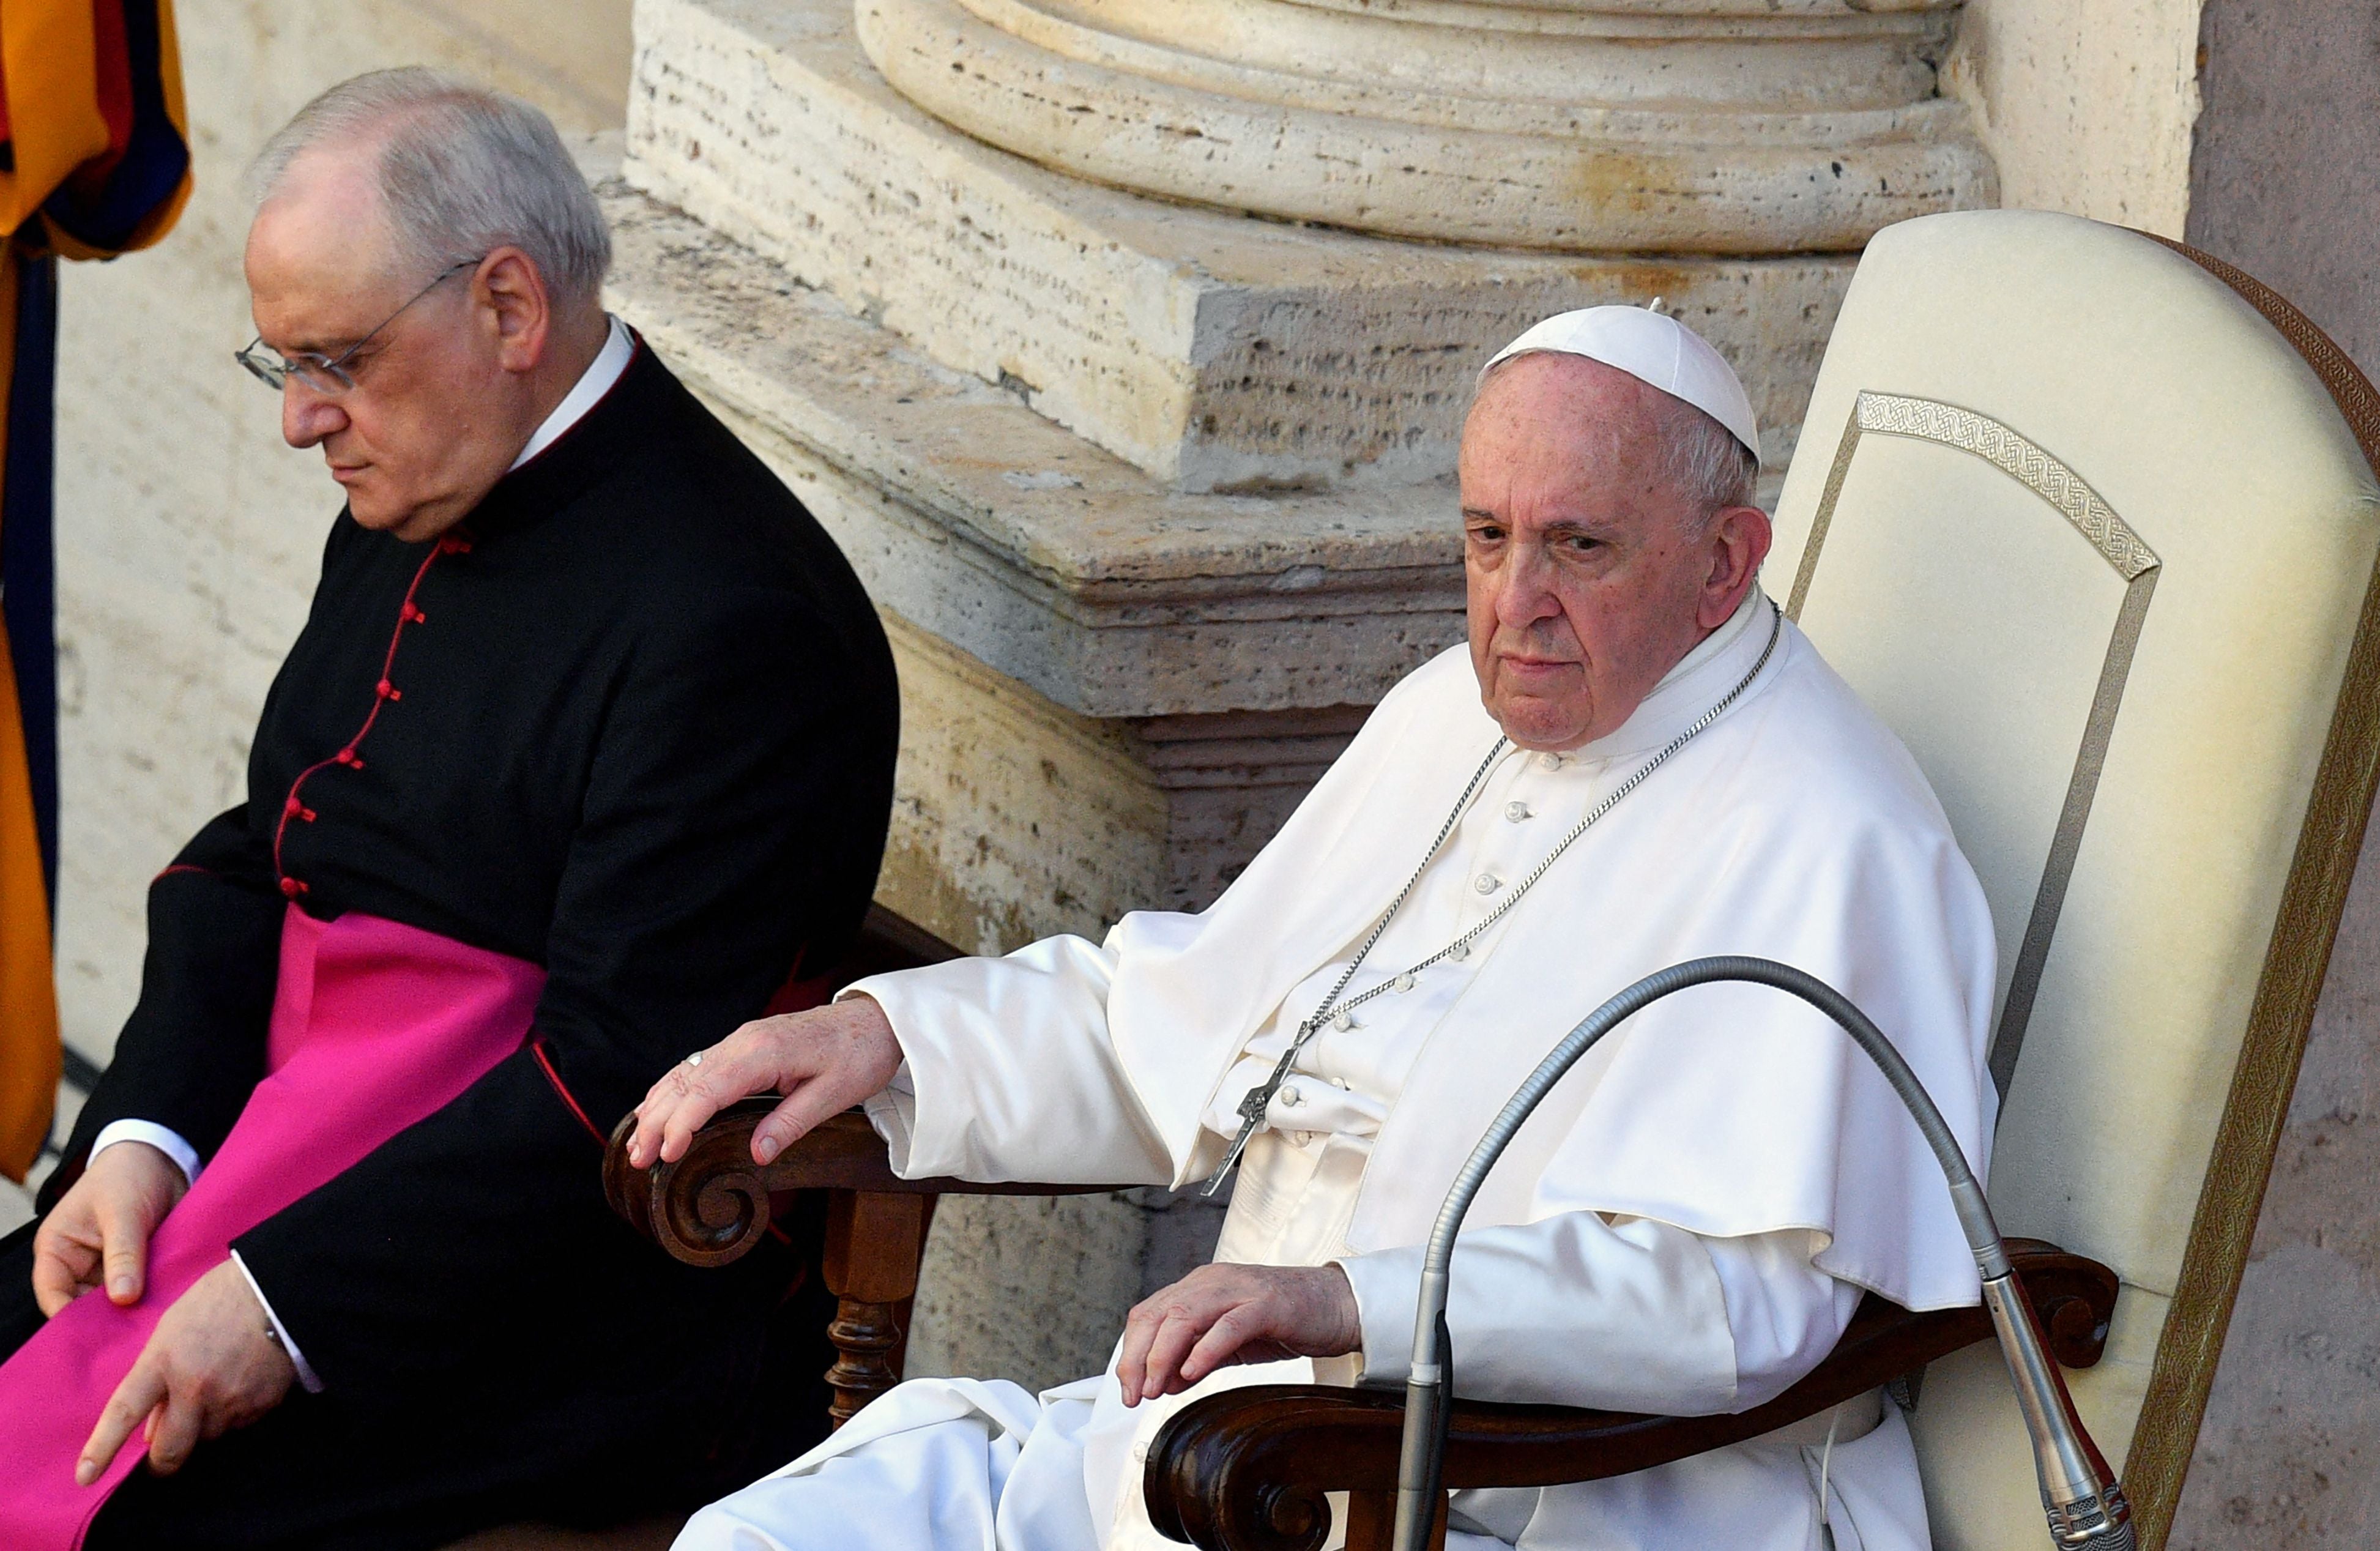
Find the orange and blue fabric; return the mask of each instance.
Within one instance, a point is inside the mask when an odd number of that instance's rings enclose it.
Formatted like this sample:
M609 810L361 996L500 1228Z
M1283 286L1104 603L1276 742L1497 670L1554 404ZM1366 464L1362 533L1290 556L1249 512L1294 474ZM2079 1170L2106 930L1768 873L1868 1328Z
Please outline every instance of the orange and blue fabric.
M53 492L53 422L59 259L109 258L155 242L172 227L190 192L190 158L170 0L0 0L0 1172L20 1181L38 1157L49 1132L62 1058L53 965L58 800Z

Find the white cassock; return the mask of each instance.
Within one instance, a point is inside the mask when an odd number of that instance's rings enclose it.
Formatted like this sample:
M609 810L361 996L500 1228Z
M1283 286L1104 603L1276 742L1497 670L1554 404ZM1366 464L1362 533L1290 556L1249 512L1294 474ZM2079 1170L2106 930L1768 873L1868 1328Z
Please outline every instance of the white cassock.
M1229 1367L1184 1396L1127 1411L1111 1372L1036 1396L1004 1381L917 1380L895 1387L811 1453L694 1518L680 1550L1137 1551L1160 1546L1136 1488L1148 1439L1179 1406L1225 1385L1404 1380L1422 1244L1456 1171L1500 1107L1560 1036L1609 995L1651 971L1706 953L1760 954L1800 966L1843 990L1896 1040L1983 1173L1992 1106L1984 1060L1996 949L1982 891L1913 761L1789 623L1760 675L1721 717L1584 835L1463 959L1432 967L1311 1041L1246 1153L1217 1254L1228 1262L1343 1266L1361 1308L1363 1351L1350 1359ZM1638 1015L1574 1067L1522 1130L1478 1196L1455 1255L1449 1320L1463 1396L1690 1415L1747 1410L1788 1387L1828 1352L1867 1288L1917 1310L1973 1303L1978 1281L1935 1162L1886 1084L1831 1022L1774 989L1714 984L1677 995ZM869 1106L903 1175L1044 1181L1195 1182L1220 1157L1244 1092L1261 1082L1412 870L1499 735L1461 648L1401 683L1274 841L1207 913L1129 915L1099 944L1062 936L1015 951L862 981L899 1036L905 1079ZM1776 1435L1612 1481L1456 1495L1449 1545L1645 1551L1803 1551L1820 1545L1820 1493L1840 1551L1927 1551L1915 1457L1897 1410L1874 1396ZM1770 639L1773 605L1759 594L1677 666L1619 732L1565 756L1507 751L1349 988L1350 996L1393 978L1491 913L1589 808L1742 682Z

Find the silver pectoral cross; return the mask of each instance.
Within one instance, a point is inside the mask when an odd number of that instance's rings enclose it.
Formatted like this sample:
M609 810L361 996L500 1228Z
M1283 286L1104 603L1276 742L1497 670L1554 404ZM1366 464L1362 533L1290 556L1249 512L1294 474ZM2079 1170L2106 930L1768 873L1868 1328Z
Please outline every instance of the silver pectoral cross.
M1311 1021L1300 1026L1298 1034L1264 1083L1248 1089L1236 1109L1242 1122L1225 1156L1201 1189L1202 1197L1212 1198L1235 1166L1257 1128L1265 1120L1270 1103L1290 1074L1296 1056L1319 1026Z

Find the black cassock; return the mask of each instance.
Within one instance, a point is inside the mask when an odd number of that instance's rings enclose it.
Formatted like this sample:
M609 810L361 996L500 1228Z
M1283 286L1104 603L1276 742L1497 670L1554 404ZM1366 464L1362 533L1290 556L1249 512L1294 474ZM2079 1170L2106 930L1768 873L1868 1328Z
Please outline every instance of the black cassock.
M800 503L640 345L618 384L556 443L504 479L447 539L412 545L337 519L308 622L270 691L252 746L248 802L210 822L152 886L142 994L42 1205L77 1172L101 1126L127 1117L165 1124L211 1157L262 1076L285 909L379 915L544 967L531 1044L355 1166L233 1244L324 1387L199 1449L175 1478L136 1473L99 1517L91 1545L419 1546L519 1516L599 1519L704 1499L782 1461L823 1432L823 1290L784 1296L817 1254L814 1218L732 1268L680 1266L616 1219L601 1194L601 1136L671 1065L761 1012L778 987L828 966L867 909L884 841L898 727L894 670L876 613L843 556ZM28 1233L0 1250L0 1352L30 1334Z

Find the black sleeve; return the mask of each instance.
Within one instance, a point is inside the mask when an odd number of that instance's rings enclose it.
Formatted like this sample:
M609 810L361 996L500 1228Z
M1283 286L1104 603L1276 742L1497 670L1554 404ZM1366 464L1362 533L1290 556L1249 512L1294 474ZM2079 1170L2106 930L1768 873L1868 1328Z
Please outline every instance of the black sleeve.
M284 902L264 848L252 835L245 806L221 815L205 826L150 887L147 902L148 939L139 1000L118 1038L113 1060L80 1112L62 1164L42 1192L44 1211L78 1174L101 1127L119 1119L154 1121L181 1134L205 1160L218 1148L264 1073L268 1026L276 986Z
M349 1170L237 1240L235 1246L313 1368L332 1388L410 1387L460 1359L455 1331L487 1335L556 1300L586 1301L598 1254L587 1235L627 1233L601 1202L601 1137L669 1066L759 1012L808 944L829 950L856 927L871 892L889 811L898 701L880 634L873 651L775 593L739 600L647 642L608 714L558 896L534 1038L441 1111L404 1132Z

